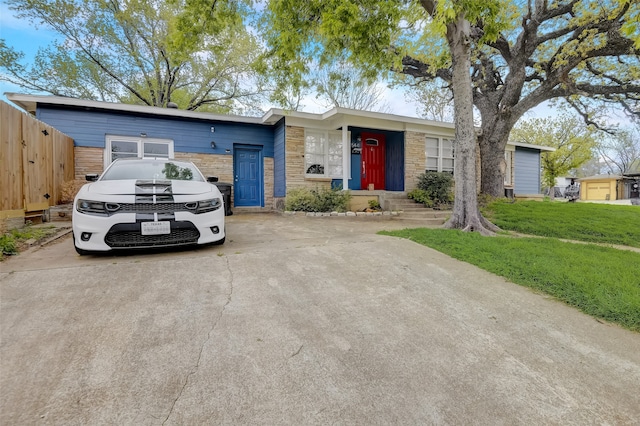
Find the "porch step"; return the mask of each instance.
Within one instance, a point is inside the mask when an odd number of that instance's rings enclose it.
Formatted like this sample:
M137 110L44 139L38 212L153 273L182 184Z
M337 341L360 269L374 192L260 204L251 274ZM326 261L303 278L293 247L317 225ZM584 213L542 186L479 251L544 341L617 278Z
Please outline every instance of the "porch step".
M385 193L381 202L385 210L398 211L398 215L393 217L394 220L401 220L418 222L422 225L429 226L439 226L445 223L452 212L444 210L435 210L426 207L420 203L416 203L413 199L408 199L405 193Z
M393 220L399 220L416 222L426 226L440 226L444 224L452 212L450 211L434 211L426 209L422 212L411 212L401 211L398 215L393 217Z

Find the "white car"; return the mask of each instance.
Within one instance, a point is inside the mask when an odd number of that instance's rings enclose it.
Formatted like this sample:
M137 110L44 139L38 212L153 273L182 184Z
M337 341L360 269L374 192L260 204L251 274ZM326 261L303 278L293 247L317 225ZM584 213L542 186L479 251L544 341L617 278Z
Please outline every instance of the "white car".
M118 159L111 163L99 178L95 174L85 176L92 183L85 184L75 197L72 218L73 236L75 249L80 255L122 249L166 247L199 244L223 244L225 240L225 212L223 196L214 184L218 179L214 177L205 178L193 163L166 159L133 159Z

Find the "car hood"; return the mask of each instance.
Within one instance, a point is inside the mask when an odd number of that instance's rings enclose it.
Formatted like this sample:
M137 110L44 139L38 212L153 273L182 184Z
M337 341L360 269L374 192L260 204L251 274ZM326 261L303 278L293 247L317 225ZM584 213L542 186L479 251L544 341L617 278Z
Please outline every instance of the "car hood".
M166 195L193 195L209 193L219 193L218 188L208 182L199 182L180 180L139 179L138 180L132 179L130 180L119 180L99 181L86 185L85 191L90 194L121 195L163 194Z

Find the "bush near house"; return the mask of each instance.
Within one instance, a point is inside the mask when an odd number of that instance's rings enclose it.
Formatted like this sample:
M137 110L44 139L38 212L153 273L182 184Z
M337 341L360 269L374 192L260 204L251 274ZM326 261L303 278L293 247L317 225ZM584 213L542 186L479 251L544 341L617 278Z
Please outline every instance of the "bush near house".
M442 172L426 172L418 176L417 188L408 193L408 198L413 199L417 202L423 204L427 207L436 207L443 205L450 204L453 200L453 177L450 173Z
M340 187L329 189L315 189L299 188L288 191L285 201L285 210L290 211L317 212L333 212L331 211L343 212L347 211L351 195L349 191L343 191Z
M70 181L65 181L61 186L61 195L60 202L63 204L72 203L75 197L75 196L82 187L89 182L82 180L72 180Z

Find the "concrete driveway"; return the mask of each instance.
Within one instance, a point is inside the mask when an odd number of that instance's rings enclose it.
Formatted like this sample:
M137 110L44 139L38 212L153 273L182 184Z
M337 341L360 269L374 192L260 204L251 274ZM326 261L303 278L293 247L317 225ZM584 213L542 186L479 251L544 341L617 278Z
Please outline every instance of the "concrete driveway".
M640 417L640 335L594 320L563 304L410 241L375 235L376 230L406 227L406 222L380 220L239 215L228 218L228 244L181 252L81 258L74 253L70 237L0 263L0 389L0 424L120 424L124 425L253 424L509 424L637 424Z

